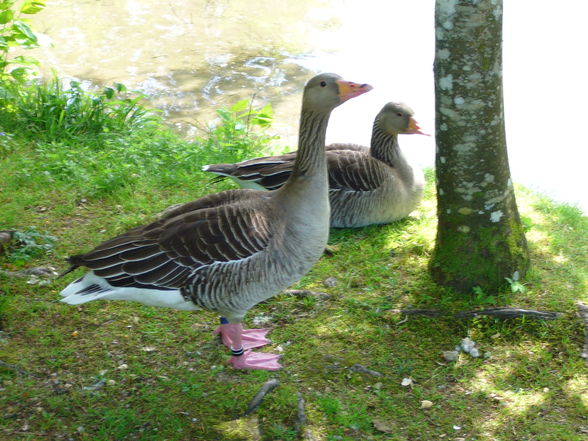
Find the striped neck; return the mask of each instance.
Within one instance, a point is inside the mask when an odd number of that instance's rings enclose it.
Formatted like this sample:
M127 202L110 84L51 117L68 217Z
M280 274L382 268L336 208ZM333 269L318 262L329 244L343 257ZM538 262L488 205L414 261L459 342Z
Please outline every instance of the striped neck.
M404 162L404 159L400 150L398 142L398 135L387 132L381 128L379 119L376 119L373 126L370 151L371 156L387 164L392 167L396 167L400 165L399 162Z
M403 154L398 141L398 135L387 132L380 127L380 121L376 119L373 126L370 151L372 157L382 162L395 169L406 184L412 184L414 178L414 174L411 166Z
M330 113L321 113L309 111L302 111L300 120L298 150L295 161L292 177L307 177L323 173L326 177L326 166L325 147L326 131L330 115Z

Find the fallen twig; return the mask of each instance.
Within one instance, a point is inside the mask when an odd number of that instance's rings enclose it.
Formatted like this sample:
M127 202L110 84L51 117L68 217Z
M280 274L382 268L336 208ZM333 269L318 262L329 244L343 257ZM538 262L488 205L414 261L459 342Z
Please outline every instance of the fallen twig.
M349 370L356 372L378 377L382 376L382 374L381 373L370 369L360 364L355 364L349 368L351 369Z
M399 313L405 316L415 315L419 315L431 317L439 317L443 316L447 317L464 318L472 318L482 315L493 316L498 318L507 319L522 317L538 319L550 320L559 318L563 316L562 312L548 311L531 310L509 307L501 307L497 308L492 308L481 310L466 311L453 314L438 310L418 309L412 309L400 310Z
M480 315L488 315L506 319L522 317L526 317L539 319L550 320L560 318L564 314L560 312L532 310L508 307L502 307L500 308L494 308L456 313L454 317L461 318L469 318L476 317Z
M276 379L270 379L264 383L260 390L252 400L249 405L243 416L247 416L254 412L259 406L262 402L265 396L279 386L280 381Z
M305 413L305 402L302 395L299 391L297 394L298 398L297 407L297 413L295 419L295 429L298 434L298 439L305 441L317 441L310 429L306 427L307 421Z
M584 326L584 332L585 336L584 343L580 356L585 359L586 364L588 364L588 306L581 302L577 302L578 315L583 322Z
M295 430L300 434L301 434L306 424L305 406L305 402L302 394L298 391L297 411L295 419Z

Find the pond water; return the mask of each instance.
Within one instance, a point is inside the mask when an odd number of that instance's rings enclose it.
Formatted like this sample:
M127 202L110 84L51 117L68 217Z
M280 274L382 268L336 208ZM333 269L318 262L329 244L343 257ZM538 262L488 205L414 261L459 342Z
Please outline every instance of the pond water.
M243 98L251 98L258 107L270 101L276 114L272 132L281 136L281 145L295 147L302 86L308 78L321 71L337 72L348 80L371 83L375 90L334 110L326 141L369 143L373 118L386 101L404 101L412 107L422 128L434 134L434 92L433 77L434 43L434 0L408 1L344 0L178 0L166 2L155 0L55 0L42 12L32 18L35 31L44 35L44 47L29 52L43 63L45 76L53 69L62 77L70 77L100 85L120 82L145 94L153 106L161 109L166 120L189 136L214 118L214 109L228 107ZM588 32L583 22L588 6L573 0L562 0L555 5L548 1L519 0L505 3L504 28L504 75L506 124L510 162L514 180L544 192L560 200L575 203L588 212L587 180L584 168L588 158L587 140L580 135L586 116L588 68L583 61ZM434 137L404 136L400 140L408 155L424 167L434 164Z

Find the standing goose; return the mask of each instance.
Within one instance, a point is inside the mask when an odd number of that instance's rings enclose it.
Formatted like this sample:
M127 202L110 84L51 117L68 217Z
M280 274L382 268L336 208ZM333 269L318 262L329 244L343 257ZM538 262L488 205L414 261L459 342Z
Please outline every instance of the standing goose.
M418 205L421 199L424 182L423 172L418 167L410 164L403 154L398 142L398 134L426 134L421 131L413 116L413 112L406 104L390 102L386 104L378 114L374 121L370 148L352 144L331 144L326 149L329 179L329 194L331 206L331 218L330 222L332 227L360 227L372 224L388 223L408 216ZM257 158L233 164L216 164L204 166L203 170L218 174L220 178L229 177L242 186L248 188L273 190L280 187L287 181L295 166L296 151L285 155Z
M153 223L132 229L99 245L90 252L69 257L70 271L82 266L91 270L60 292L64 302L75 305L98 299L131 300L154 306L163 306L183 310L207 309L220 313L225 319L219 330L225 343L231 348L233 356L229 361L235 368L272 370L279 369L278 355L253 352L245 349L266 344L265 330L244 331L241 324L246 312L256 304L273 296L301 278L319 258L327 241L329 212L327 173L325 150L326 129L331 111L345 101L369 91L373 87L345 81L335 74L321 74L311 79L304 88L299 133L299 151L290 177L283 187L275 191L233 190L210 195L174 208Z

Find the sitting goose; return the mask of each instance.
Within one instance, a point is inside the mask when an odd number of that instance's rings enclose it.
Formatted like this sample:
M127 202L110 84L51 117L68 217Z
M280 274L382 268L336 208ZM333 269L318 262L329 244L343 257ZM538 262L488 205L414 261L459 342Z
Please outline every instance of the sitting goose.
M220 331L224 343L230 346L233 356L229 361L234 368L274 370L280 368L277 355L244 351L245 347L256 347L267 343L264 330L243 331L241 323L246 312L256 304L273 296L301 278L320 257L327 241L329 212L325 140L327 124L331 111L345 101L369 91L373 87L345 81L335 74L321 74L311 79L304 88L299 133L299 149L291 176L283 187L275 191L233 190L210 195L174 208L149 225L137 227L102 243L90 252L69 257L70 271L82 266L91 269L84 276L68 285L61 293L64 302L75 305L98 299L131 300L154 306L163 306L183 310L205 309L215 311L226 317Z
M329 194L331 206L331 227L360 227L372 224L388 223L408 216L417 206L421 200L424 181L422 170L408 162L398 144L398 134L426 134L421 131L413 116L413 112L406 104L390 102L385 105L376 117L374 122L370 148L352 144L331 144L326 149L329 178ZM296 151L285 155L257 158L233 164L216 164L204 166L203 170L220 175L220 179L227 176L245 188L266 189L270 190L278 188L286 182L294 167Z

